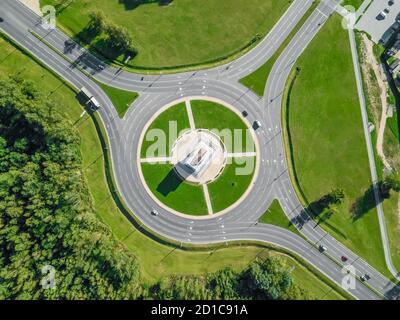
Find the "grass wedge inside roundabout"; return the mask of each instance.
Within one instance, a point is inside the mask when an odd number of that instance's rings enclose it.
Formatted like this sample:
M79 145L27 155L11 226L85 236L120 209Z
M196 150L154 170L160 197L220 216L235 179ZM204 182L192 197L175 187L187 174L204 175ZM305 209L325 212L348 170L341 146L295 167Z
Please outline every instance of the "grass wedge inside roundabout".
M164 107L150 119L143 131L137 152L139 172L146 190L160 206L177 215L199 218L205 218L226 213L238 205L250 191L257 174L259 162L257 157L258 143L257 138L251 126L241 113L227 103L216 99L203 97L199 98L194 97L177 100Z

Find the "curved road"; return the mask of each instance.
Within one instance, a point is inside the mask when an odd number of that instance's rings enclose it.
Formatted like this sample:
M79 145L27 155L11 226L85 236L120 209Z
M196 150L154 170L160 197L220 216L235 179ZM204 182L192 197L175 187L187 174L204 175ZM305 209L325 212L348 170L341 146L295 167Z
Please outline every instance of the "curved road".
M0 15L4 20L0 24L0 28L22 46L77 88L84 86L94 94L103 107L99 109L99 114L105 126L111 147L114 175L120 192L130 209L142 223L163 236L185 243L213 243L240 240L254 240L268 242L290 250L305 259L328 277L340 285L343 277L341 255L349 257L347 264L354 265L358 277L367 273L372 276L367 285L357 280L356 288L347 290L358 299L395 299L399 297L399 289L389 280L319 227L307 214L299 201L291 184L286 162L281 127L281 107L283 91L290 72L294 63L336 8L340 0L324 0L311 15L276 62L266 85L265 97L261 99L248 89L238 83L239 79L257 69L274 54L312 4L313 0L295 0L273 29L258 46L234 62L213 69L169 75L144 75L129 73L104 65L101 61L73 42L59 30L46 30L42 28L40 18L18 1L2 0ZM263 127L256 131L260 144L260 172L252 192L240 205L224 216L202 220L193 220L177 216L159 207L146 192L139 179L135 153L142 130L154 113L165 105L180 98L201 95L222 99L241 111L246 110L249 114L248 121L261 120ZM108 97L88 74L97 80L122 89L139 92L140 96L122 120L120 118ZM279 200L288 217L307 240L285 229L269 225L256 223L275 198ZM327 246L328 250L325 254L318 251L319 243ZM160 214L157 218L149 214L152 207L157 209Z

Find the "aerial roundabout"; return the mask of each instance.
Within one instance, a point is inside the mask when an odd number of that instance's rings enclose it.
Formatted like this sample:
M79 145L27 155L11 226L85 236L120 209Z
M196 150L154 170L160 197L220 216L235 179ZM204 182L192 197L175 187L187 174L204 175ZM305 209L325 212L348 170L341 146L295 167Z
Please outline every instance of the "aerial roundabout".
M246 118L245 114L240 112L233 106L221 100L204 97L186 97L167 104L151 117L147 123L140 138L137 153L137 162L141 182L148 193L158 205L174 214L193 219L205 219L225 214L238 205L244 200L251 190L258 173L259 162L258 155L259 145L255 130Z
M68 37L57 29L50 33L39 26L37 18L16 1L6 0L0 11L6 18L1 29L77 88L85 87L95 94L102 107L97 112L106 140L102 142L105 153L107 178L112 193L125 217L115 215L116 219L126 219L133 224L144 233L161 241L173 241L181 246L192 245L226 244L239 241L252 241L272 244L298 255L340 285L343 278L341 256L346 255L354 267L373 276L369 284L374 290L360 284L351 293L359 299L377 299L398 297L397 286L326 232L310 218L296 194L286 162L281 113L283 94L293 64L335 10L340 0L324 0L319 4L275 63L265 87L264 96L260 98L237 81L261 66L274 55L312 4L311 0L294 1L277 25L258 46L232 63L209 69L166 75L134 74L108 66L104 69L98 69L104 62L85 52L84 70L93 77L86 77L80 68L71 68L71 62L81 59L84 48L79 47L62 55L53 52L63 52ZM98 82L106 83L116 88L139 93L139 97L122 119ZM297 226L303 237L284 228L259 222L274 199L278 199L288 219ZM329 255L319 252L318 246L322 238L329 251ZM46 43L32 35L32 31L45 38ZM262 129L252 127L257 120L262 124ZM150 214L154 209L160 213L157 217ZM233 142L222 132L229 132ZM10 20L10 13L19 20ZM241 148L237 148L237 141L242 141ZM252 139L255 148L250 147ZM242 111L248 111L247 117Z

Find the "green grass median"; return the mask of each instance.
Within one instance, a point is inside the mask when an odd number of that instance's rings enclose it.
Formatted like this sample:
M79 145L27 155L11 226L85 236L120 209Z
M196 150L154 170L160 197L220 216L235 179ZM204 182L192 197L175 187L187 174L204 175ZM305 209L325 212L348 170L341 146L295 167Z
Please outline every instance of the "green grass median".
M377 215L371 190L371 178L364 134L347 30L342 29L340 16L335 15L327 23L305 51L296 64L301 70L295 79L287 84L292 86L285 98L284 127L288 129L286 136L291 160L291 173L298 186L299 194L305 205L309 205L314 213L315 203L335 188L343 189L346 196L344 201L330 218L321 223L321 226L345 245L368 261L373 266L386 275L390 276L385 264Z

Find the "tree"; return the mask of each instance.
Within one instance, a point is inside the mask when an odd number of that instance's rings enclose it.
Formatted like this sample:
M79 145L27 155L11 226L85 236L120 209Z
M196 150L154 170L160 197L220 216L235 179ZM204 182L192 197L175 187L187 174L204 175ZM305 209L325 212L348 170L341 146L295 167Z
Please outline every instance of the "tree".
M226 268L214 273L203 276L171 276L163 279L150 289L150 296L155 299L222 299L226 300L231 299L310 299L312 298L306 291L301 289L293 283L293 281L286 265L281 258L268 258L265 260L257 260L251 263L248 268L238 274L230 268Z
M384 187L385 187L390 190L392 190L396 192L400 192L400 173L398 172L394 172L384 178Z
M88 29L92 31L93 33L98 34L102 33L105 29L107 24L106 18L103 12L101 11L94 11L89 14L89 18L90 20L88 25Z
M239 297L237 290L238 284L238 277L236 273L230 268L224 268L209 277L208 280L210 291L214 293L214 299L230 300L234 299L238 299Z
M73 127L57 111L57 106L54 102L48 101L32 83L18 78L11 78L0 82L0 291L0 299L119 299L136 298L142 291L139 282L139 268L135 257L119 245L113 238L110 230L95 217L89 192L83 178L79 141L79 137ZM41 286L42 268L47 265L55 269L57 290L47 290Z
M240 288L242 296L255 299L273 299L271 300L281 299L292 284L292 280L281 259L275 258L269 258L264 261L257 261L251 265L247 271L242 275Z
M108 24L110 25L107 25L106 31L108 38L108 42L111 48L112 48L118 51L125 52L132 50L133 46L132 45L133 42L131 37L127 29L124 27L112 24Z
M342 203L343 203L344 197L345 199L345 194L343 189L339 188L336 188L332 190L329 195L330 199L329 204L333 204L338 205Z

